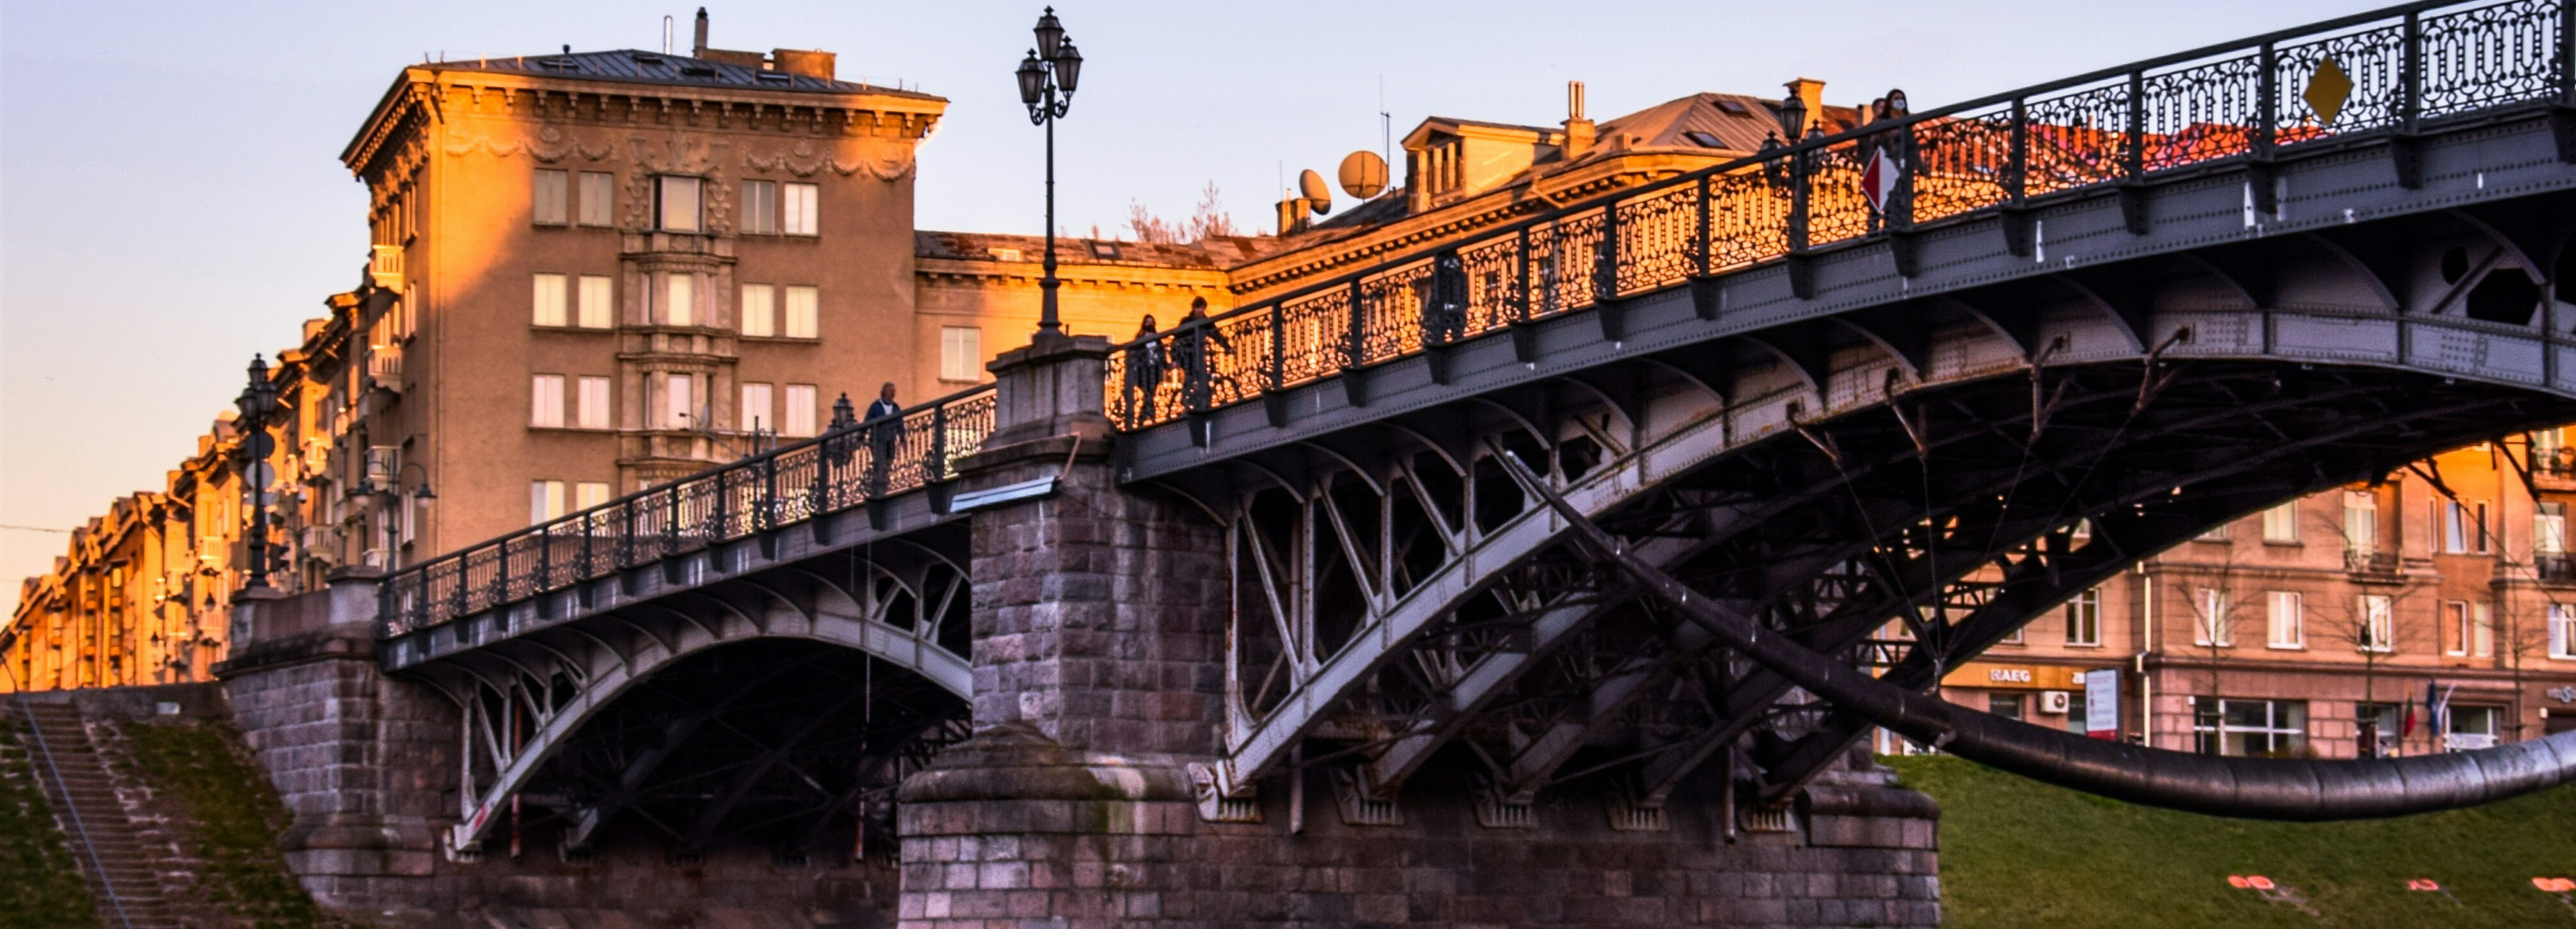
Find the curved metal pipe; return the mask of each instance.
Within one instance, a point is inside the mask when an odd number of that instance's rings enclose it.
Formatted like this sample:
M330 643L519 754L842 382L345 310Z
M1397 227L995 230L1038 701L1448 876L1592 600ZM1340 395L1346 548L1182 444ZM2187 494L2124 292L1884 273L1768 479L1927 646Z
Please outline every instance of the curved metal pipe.
M2005 719L1880 681L1840 661L1818 654L1744 616L1724 611L1662 571L1625 551L1613 538L1511 462L1513 474L1571 525L1582 545L1611 560L1651 592L1734 648L1798 685L1877 725L1945 751L2029 778L2128 802L2222 816L2307 821L2387 817L2484 804L2576 781L2576 731L2478 751L2389 759L2325 760L2226 757L2179 752L2086 737Z

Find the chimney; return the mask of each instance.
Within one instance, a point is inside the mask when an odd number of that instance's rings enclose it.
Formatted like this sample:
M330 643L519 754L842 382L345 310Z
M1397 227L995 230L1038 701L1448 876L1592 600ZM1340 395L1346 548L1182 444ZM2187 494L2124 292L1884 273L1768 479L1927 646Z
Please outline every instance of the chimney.
M699 7L696 13L694 29L694 42L692 50L692 58L702 58L708 48L709 34L709 16L705 7Z
M1784 84L1790 95L1799 100L1805 109L1806 116L1804 124L1799 127L1799 133L1802 137L1808 130L1823 120L1823 109L1822 94L1825 82L1817 79L1798 77Z
M774 49L771 58L776 71L828 80L836 79L836 56L833 52L814 50Z
M1305 198L1292 196L1282 200L1277 204L1278 222L1278 234L1285 235L1307 229L1311 224L1311 202Z
M1585 84L1581 81L1568 81L1568 116L1564 123L1564 139L1563 148L1566 156L1569 160L1579 156L1592 147L1596 137L1596 125L1585 116Z

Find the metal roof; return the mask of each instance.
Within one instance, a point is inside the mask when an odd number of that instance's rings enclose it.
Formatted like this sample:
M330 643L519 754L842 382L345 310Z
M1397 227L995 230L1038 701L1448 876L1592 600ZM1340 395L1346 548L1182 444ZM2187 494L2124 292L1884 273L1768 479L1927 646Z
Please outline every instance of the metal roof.
M605 51L444 61L419 66L439 70L521 73L546 77L667 85L817 93L869 93L932 100L945 99L914 91L821 78L681 55L626 49Z

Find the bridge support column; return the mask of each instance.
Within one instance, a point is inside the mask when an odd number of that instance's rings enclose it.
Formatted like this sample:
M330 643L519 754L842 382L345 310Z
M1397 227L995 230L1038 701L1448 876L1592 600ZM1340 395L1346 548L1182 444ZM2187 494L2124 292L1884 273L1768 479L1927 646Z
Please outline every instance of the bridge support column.
M455 712L452 703L426 687L385 677L375 660L373 629L377 575L359 569L333 577L327 590L290 597L255 590L235 603L232 655L216 668L241 731L294 818L280 837L290 869L323 906L370 914L429 906L437 854L432 820L453 789Z
M1203 819L1187 765L1215 761L1221 751L1224 632L1230 593L1222 534L1207 513L1175 494L1117 485L1098 377L1108 347L1098 339L1064 341L1007 354L995 363L1002 421L968 469L958 501L1009 500L973 510L973 738L947 750L900 790L901 924L911 927L1312 924L1504 925L1935 926L1939 921L1931 802L1848 765L1826 772L1796 808L1746 818L1746 829L1726 830L1713 783L1687 782L1658 810L1639 814L1594 781L1551 788L1520 821L1488 825L1471 772L1432 764L1410 782L1391 808L1353 814L1329 769L1262 780L1254 797L1225 804L1221 823Z

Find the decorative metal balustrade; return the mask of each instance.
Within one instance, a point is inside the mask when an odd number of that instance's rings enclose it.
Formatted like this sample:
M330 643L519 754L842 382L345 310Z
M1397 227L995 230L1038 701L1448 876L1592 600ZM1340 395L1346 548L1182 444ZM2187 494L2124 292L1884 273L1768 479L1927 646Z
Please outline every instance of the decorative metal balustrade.
M2426 124L2529 103L2576 104L2570 44L2576 41L2576 0L2507 0L2503 2L2407 4L2096 72L1922 113L1894 116L1828 136L1816 131L1792 144L1570 206L1122 345L1109 360L1106 407L1121 429L1143 428L1542 319L1781 260L1801 297L1813 292L1806 259L1826 247L1892 238L1902 272L1910 273L1909 235L1926 228L2002 213L2015 254L2041 246L2025 212L2040 197L2136 184L2150 175L2233 160L2260 168L2277 157L2362 134L2394 134L2402 145ZM1865 194L1868 170L1883 154L1896 176L1882 203ZM2258 209L2271 210L2275 191L2262 181L2249 188ZM2399 172L2421 171L2400 151Z
M954 479L959 461L977 451L995 426L995 393L989 384L911 408L895 416L838 425L821 436L750 457L407 567L387 578L379 592L378 636L393 637L725 542L772 532L831 513Z

